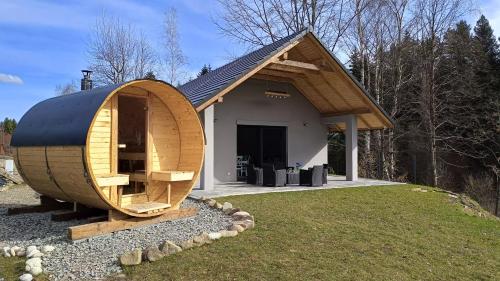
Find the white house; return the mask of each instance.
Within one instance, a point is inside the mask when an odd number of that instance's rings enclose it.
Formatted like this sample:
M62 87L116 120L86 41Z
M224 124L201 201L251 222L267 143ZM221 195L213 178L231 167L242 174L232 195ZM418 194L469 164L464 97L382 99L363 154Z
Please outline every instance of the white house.
M215 183L234 182L238 180L236 171L238 156L251 158L257 166L267 162L279 163L285 166L297 166L310 167L327 163L327 137L329 130L338 130L345 131L346 139L346 164L347 180L356 180L358 175L357 160L357 130L380 129L394 127L391 119L310 30L303 30L250 53L181 86L180 90L188 97L195 106L203 119L206 138L206 148L203 173L201 179L201 188L209 190Z

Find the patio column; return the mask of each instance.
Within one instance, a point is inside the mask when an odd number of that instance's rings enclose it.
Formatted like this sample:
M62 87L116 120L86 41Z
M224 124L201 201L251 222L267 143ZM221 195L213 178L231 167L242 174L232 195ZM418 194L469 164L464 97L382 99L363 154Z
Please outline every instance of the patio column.
M345 132L346 154L346 180L351 181L358 181L358 138L357 133L358 129L357 124L357 116L354 114L347 114L349 115L344 115L329 117L322 118L322 122L325 124L333 124L344 123L346 128Z
M214 184L214 106L213 104L203 110L203 119L205 136L206 140L205 151L204 163L203 168L201 173L200 186L201 190L213 190Z
M346 127L345 135L346 143L346 179L349 181L358 181L358 146L357 119L355 115L348 115L345 121Z

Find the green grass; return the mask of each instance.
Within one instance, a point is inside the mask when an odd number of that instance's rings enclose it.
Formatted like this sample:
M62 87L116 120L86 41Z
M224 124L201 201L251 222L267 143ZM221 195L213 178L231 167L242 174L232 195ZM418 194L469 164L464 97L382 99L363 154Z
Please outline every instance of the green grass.
M125 268L128 278L135 280L500 280L500 222L492 218L481 218L465 214L461 205L451 203L447 194L435 192L424 193L411 191L412 185L327 190L227 197L221 199L250 212L256 218L256 228L233 238L225 238L211 245L185 251L153 263L145 263L139 266Z

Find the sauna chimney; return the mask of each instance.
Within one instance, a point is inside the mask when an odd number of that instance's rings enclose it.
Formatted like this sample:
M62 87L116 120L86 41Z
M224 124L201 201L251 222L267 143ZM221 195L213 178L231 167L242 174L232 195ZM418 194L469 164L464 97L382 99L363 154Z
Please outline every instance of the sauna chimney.
M93 88L91 77L92 71L88 70L81 70L82 74L83 74L83 78L81 80L81 90L89 90Z

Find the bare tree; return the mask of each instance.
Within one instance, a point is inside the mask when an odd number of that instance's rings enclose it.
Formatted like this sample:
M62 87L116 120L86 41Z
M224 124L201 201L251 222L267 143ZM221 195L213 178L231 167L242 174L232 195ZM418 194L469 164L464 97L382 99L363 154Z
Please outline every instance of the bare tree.
M137 34L134 28L129 24L122 23L119 19L103 15L97 19L91 34L91 38L87 47L88 54L90 58L90 65L89 69L93 71L96 82L103 84L113 84L123 82L128 80L142 77L149 71L153 70L156 62L151 48L141 33Z
M65 95L77 92L79 88L78 87L76 82L74 81L68 82L70 83L56 85L55 90L55 94L58 96Z
M180 46L180 36L178 31L177 22L177 12L175 8L171 8L165 12L164 25L164 42L165 52L166 52L164 61L166 65L166 69L167 81L173 84L178 84L185 74L183 68L187 63L187 59L184 55Z
M420 67L421 83L421 87L418 112L422 119L422 124L429 141L430 169L430 182L433 186L437 186L439 177L438 172L438 155L439 129L446 121L440 119L440 117L445 115L439 114L445 109L446 103L441 103L438 97L443 82L437 79L437 69L440 63L440 40L462 15L467 10L466 1L460 0L416 0L413 8L413 12L416 17L418 39L422 42L420 53L421 63Z
M291 34L309 27L313 27L315 32L330 50L335 50L340 40L350 25L355 19L356 13L363 9L368 1L362 0L357 2L364 3L357 9L353 9L351 1L345 0L233 0L218 0L222 10L222 14L216 18L215 23L224 34L250 47L265 45Z

